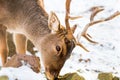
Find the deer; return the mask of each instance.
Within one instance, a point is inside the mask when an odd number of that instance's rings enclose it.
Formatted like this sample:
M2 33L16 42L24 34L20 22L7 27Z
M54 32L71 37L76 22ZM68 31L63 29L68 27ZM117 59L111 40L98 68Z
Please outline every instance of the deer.
M52 12L49 14L47 13L42 5L38 4L39 1L37 0L28 0L30 1L24 0L0 0L0 11L1 9L0 16L0 54L2 61L3 66L7 61L8 50L6 38L6 32L12 32L14 35L14 41L16 48L16 52L19 54L25 54L26 52L26 45L27 40L30 40L38 50L41 54L41 60L43 63L45 70L45 72L47 79L52 80L57 80L59 75L60 71L64 65L65 61L69 58L75 46L79 46L85 50L88 51L90 51L84 47L74 36L73 34L77 26L75 25L72 27L70 27L69 19L73 17L70 17L70 6L71 0L66 0L66 6L65 23L65 27L62 25L61 25L60 21L57 16L54 12Z
M46 76L49 80L56 80L58 77L59 73L65 62L70 56L70 55L76 44L73 34L75 28L71 29L69 25L68 16L68 12L66 15L66 20L65 18L66 24L66 28L61 25L59 20L57 16L54 12L51 12L49 16L45 15L47 14L42 7L38 4L38 0L28 0L30 1L24 0L0 0L0 11L1 9L0 16L0 54L3 66L7 61L7 58L8 52L6 32L11 32L13 33L14 41L16 48L16 52L19 54L25 54L26 52L26 43L28 39L32 42L41 54L41 59L45 68L45 72ZM66 2L70 2L69 0Z

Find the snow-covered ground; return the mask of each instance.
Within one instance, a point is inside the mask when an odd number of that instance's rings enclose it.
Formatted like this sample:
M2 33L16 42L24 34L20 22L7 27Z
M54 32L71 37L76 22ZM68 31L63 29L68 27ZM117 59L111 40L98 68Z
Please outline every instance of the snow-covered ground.
M120 34L120 15L112 20L98 24L97 24L93 26L88 29L88 33L92 36L95 41L99 42L99 44L95 44L97 45L88 42L88 41L83 38L80 39L80 42L85 45L87 49L91 52L87 52L77 46L73 51L72 55L71 55L70 59L67 60L64 66L61 71L60 75L63 75L70 72L76 72L84 77L85 77L86 80L97 80L98 73L101 72L108 72L112 73L116 76L120 77ZM120 0L72 0L71 7L71 15L77 16L78 15L82 16L84 17L70 22L72 24L70 25L77 24L78 24L78 27L75 33L75 35L79 33L83 30L84 27L89 21L90 12L88 11L91 7L96 6L104 6L105 10L99 13L95 18L96 20L98 19L107 17L117 11L117 10L120 11ZM0 71L0 75L8 75L10 79L11 80L16 80L14 79L23 80L46 80L44 73L43 67L42 66L41 73L37 73L33 72L30 68L26 66L23 66L19 68L2 68ZM65 25L64 24L65 6L65 0L45 0L45 7L48 13L50 13L50 11L55 11L58 16L60 20L61 24Z

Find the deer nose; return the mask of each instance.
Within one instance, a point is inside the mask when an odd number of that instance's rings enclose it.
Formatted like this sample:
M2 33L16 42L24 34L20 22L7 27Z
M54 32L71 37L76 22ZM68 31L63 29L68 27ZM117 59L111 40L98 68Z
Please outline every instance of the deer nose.
M47 80L60 80L56 77L53 79L48 79L47 77Z
M58 75L59 73L55 71L46 71L46 76L48 79L46 80L58 80Z

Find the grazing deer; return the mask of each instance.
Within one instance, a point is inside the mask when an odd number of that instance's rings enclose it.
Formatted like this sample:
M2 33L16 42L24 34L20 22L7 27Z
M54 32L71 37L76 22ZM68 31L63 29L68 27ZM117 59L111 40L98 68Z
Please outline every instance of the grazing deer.
M50 17L46 16L47 13L45 13L44 9L38 4L38 0L28 0L30 1L24 0L0 0L0 54L2 61L3 66L7 61L8 49L7 47L6 34L7 31L14 33L14 41L16 48L17 53L21 54L25 54L26 50L26 43L27 39L31 40L31 41L35 46L41 53L41 57L45 68L45 72L48 79L53 80L57 78L60 71L66 60L69 56L76 44L75 42L75 38L73 36L73 32L70 28L68 20L68 13L66 13L66 28L65 28L61 25L59 20L55 13L53 12L51 12ZM73 29L75 29L74 27Z
M69 20L70 16L69 17L70 9L70 4L71 0L66 0L66 13L65 20L66 28L61 25L59 20L55 13L53 12L52 11L48 18L48 15L43 8L43 7L38 4L38 0L28 0L30 1L24 0L0 0L0 42L0 55L2 60L3 66L7 61L7 55L8 51L6 37L6 31L13 32L14 34L14 40L16 48L17 53L21 54L25 54L26 50L26 43L27 39L31 40L31 41L35 46L41 53L41 59L45 68L45 72L48 79L52 80L56 80L59 74L59 73L65 62L70 56L70 54L76 45L80 46L87 51L88 51L82 44L77 41L73 35L74 30L76 29L76 25L72 28L70 28Z

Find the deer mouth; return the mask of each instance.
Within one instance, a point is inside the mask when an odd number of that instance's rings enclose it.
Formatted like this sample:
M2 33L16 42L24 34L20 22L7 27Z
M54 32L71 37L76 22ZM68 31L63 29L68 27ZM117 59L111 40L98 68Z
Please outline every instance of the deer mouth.
M52 74L48 74L47 72L46 77L47 75L47 80L58 80L58 74L56 73Z
M47 79L48 80L58 80L59 70L49 69L51 68L47 68L45 69L46 71L45 72Z
M52 80L59 80L57 77ZM51 79L46 79L49 80Z

